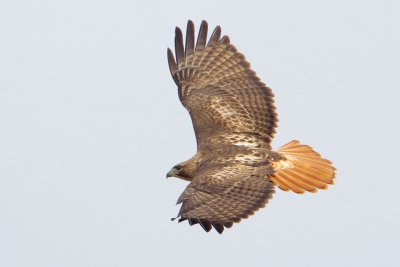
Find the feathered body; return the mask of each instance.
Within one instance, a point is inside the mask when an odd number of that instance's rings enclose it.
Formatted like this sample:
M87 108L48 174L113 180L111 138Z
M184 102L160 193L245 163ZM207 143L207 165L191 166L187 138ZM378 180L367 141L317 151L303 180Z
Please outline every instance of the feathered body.
M315 192L317 188L325 189L333 181L335 170L330 161L324 159L309 147L294 141L277 150L272 150L270 143L274 135L278 120L272 92L256 75L245 58L230 42L229 37L221 35L221 28L216 26L207 43L208 25L204 20L201 24L196 44L194 24L189 20L187 28L185 47L181 30L176 27L175 38L175 57L170 49L168 49L168 61L172 77L177 85L179 98L191 116L197 142L197 154L189 160L175 166L167 175L177 177L191 182L177 201L182 206L178 215L180 221L188 220L191 225L199 223L207 232L213 227L220 233L242 219L246 218L265 205L272 196L276 185L282 189L302 193L306 191Z

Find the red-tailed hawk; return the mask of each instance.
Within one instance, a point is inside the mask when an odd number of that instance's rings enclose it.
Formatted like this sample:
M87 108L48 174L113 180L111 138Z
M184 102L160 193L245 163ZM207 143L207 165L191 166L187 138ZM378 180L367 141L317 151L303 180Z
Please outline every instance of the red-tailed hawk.
M168 49L168 61L171 74L178 87L179 98L183 105L189 112L192 120L197 142L197 153L190 159L173 167L168 173L166 177L177 177L191 182L179 198L177 203L182 205L178 215L179 222L187 220L190 225L199 224L208 232L214 227L218 233L253 214L259 209L265 206L274 193L275 186L286 191L290 190L296 193L315 192L319 189L326 189L328 184L332 184L335 176L335 169L330 161L323 158L309 146L302 144L298 141L292 141L278 149L271 149L271 141L274 136L278 120L272 92L256 75L243 55L231 44L228 36L221 37L221 28L217 25L207 43L208 22L202 21L196 43L194 25L189 19L187 26L185 46L181 30L177 27L175 33L175 57L170 49Z

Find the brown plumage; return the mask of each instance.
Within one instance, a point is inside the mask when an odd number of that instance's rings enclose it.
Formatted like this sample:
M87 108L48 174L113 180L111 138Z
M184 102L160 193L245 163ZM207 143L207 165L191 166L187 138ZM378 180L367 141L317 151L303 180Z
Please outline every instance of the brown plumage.
M174 176L191 182L178 199L178 203L182 205L177 217L179 222L188 220L190 225L199 224L208 232L214 227L219 233L243 219L247 218L259 209L265 206L273 194L275 185L282 189L302 193L306 191L315 192L317 188L326 190L327 184L331 184L335 175L335 169L330 161L324 159L309 147L293 141L277 150L272 150L270 143L275 133L278 121L272 92L256 75L245 58L231 43L228 36L221 37L221 28L217 25L207 43L208 22L202 21L196 43L194 24L189 20L187 25L186 40L184 45L182 31L177 27L175 33L175 58L172 51L168 49L168 61L171 74L178 87L178 93L180 100L191 116L197 142L197 154L190 159L173 167L166 177Z

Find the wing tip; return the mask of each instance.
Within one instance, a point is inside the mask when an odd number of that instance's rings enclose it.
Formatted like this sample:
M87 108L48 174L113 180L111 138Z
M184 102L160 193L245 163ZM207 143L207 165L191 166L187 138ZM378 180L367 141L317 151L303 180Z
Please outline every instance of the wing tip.
M196 41L196 46L195 50L198 51L202 50L205 47L207 39L208 31L208 25L207 21L203 20L202 20L198 34L197 43Z
M175 61L175 59L172 50L169 48L167 48L167 56L169 68L170 69L170 73L175 83L178 84L175 73L177 72L178 67Z
M195 32L195 27L193 21L189 20L188 20L187 24L186 35L185 51L185 55L186 59L190 54L192 54L194 50Z
M219 223L211 223L215 230L220 234L222 234L224 230L224 228L223 224Z
M217 25L212 33L208 43L207 46L211 46L215 44L220 40L221 34L221 27L218 25Z
M183 35L181 29L178 27L176 27L175 30L175 46L176 62L178 66L183 61L184 57L184 50L183 39Z
M217 233L221 234L223 233L225 228L230 228L233 226L233 222L226 222L224 223L220 222L216 222L210 221L207 219L192 218L180 217L178 220L178 224L187 220L190 226L192 226L198 224L202 227L205 232L210 232L213 227L217 232ZM173 221L178 218L171 218L171 221Z

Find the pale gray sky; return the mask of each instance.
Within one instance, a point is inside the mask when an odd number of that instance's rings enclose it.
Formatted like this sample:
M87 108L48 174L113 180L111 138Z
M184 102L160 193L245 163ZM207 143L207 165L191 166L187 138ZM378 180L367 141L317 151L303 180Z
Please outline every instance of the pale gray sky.
M69 266L259 266L399 266L400 226L398 156L400 128L399 118L400 62L400 1L187 1L15 1L1 0L0 9L0 266L58 267ZM175 179L165 180L165 174L173 165L195 154L195 140L189 115L179 102L176 87L169 74L166 57L166 46L173 46L174 26L185 27L188 18L198 26L202 19L208 20L211 29L218 24L250 62L260 77L274 90L280 121L274 146L279 146L293 139L309 144L335 163L338 171L337 185L316 194L299 195L278 191L268 206L250 218L219 235L214 231L207 234L199 227L169 221L178 211L175 202L187 183Z

